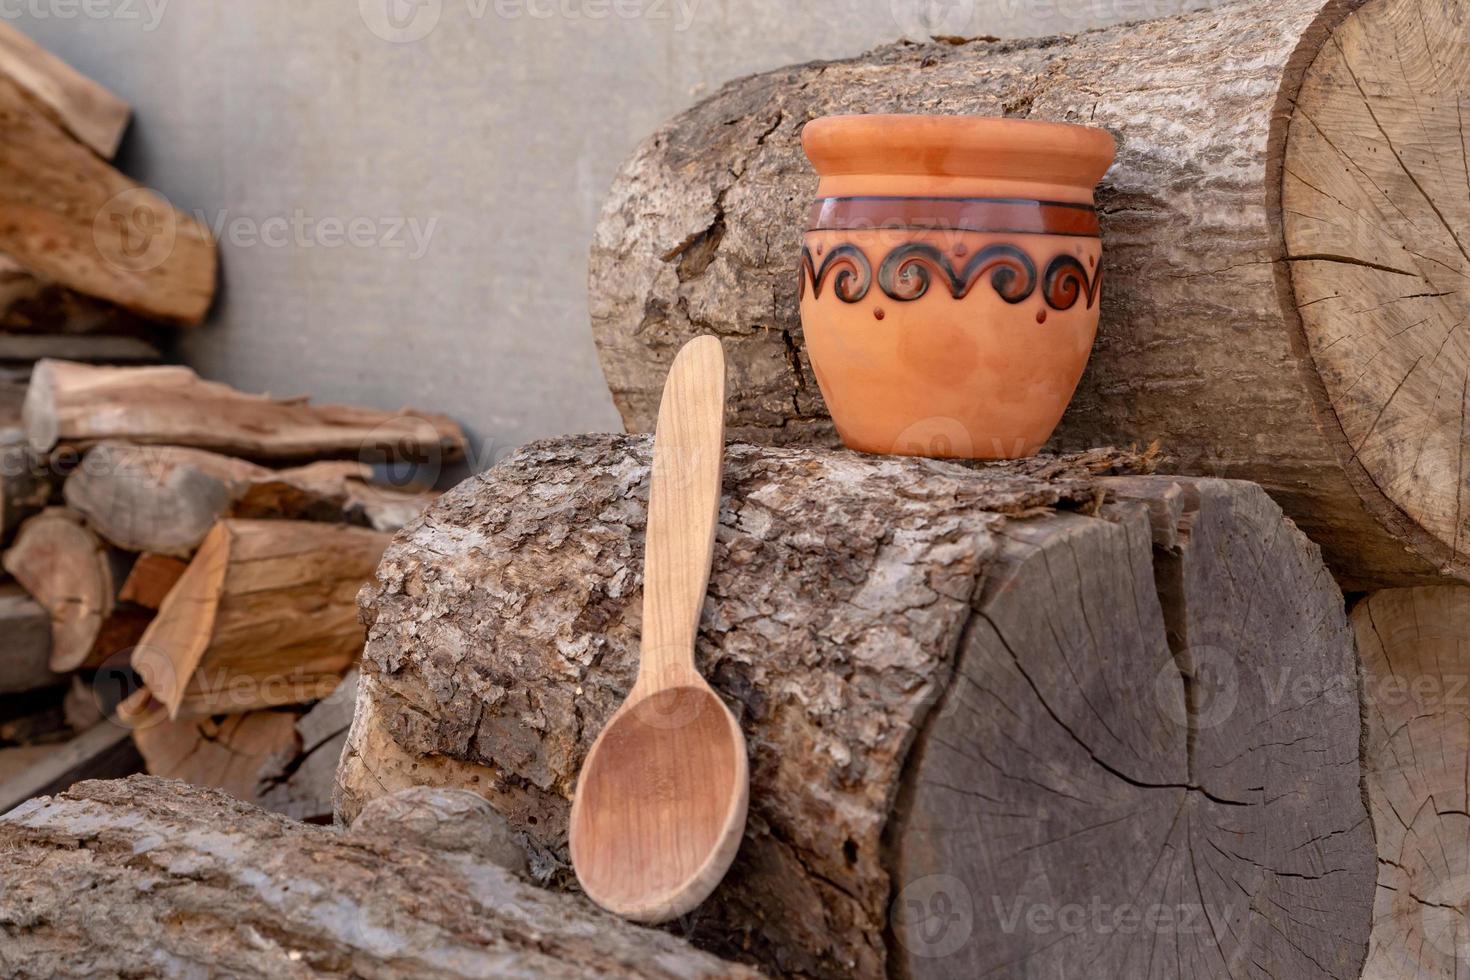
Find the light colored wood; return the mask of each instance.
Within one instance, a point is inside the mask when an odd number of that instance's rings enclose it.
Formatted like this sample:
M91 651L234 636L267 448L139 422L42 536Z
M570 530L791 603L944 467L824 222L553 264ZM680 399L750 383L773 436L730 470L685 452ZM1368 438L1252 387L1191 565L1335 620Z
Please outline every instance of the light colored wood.
M6 924L4 972L16 977L187 977L203 975L301 980L329 977L406 978L433 980L758 980L760 973L697 950L681 937L620 922L582 898L537 889L466 844L452 849L419 839L411 820L380 822L350 832L306 825L210 791L148 775L120 781L87 783L58 798L29 806L0 820L6 860L0 862L0 888L13 921ZM468 815L457 822L469 835L481 833L482 822Z
M104 299L153 319L184 325L201 322L216 292L217 246L202 223L176 209L158 194L130 180L76 141L9 77L0 73L0 119L7 136L0 149L0 250L40 277L85 294Z
M174 557L153 553L145 553L140 555L130 571L119 593L119 599L149 609L157 610L187 568L187 562Z
M116 601L121 573L125 572L123 557L110 552L100 539L84 525L79 515L65 508L52 507L24 522L14 544L4 553L3 566L47 611L52 623L51 668L58 673L96 665L110 655L131 645L142 630L139 618L119 608Z
M23 333L43 333L67 335L108 333L135 336L152 332L146 320L113 304L77 292L33 273L8 256L0 254L0 330Z
M331 821L333 810L332 800L336 769L353 719L357 690L358 672L354 669L347 674L337 688L299 717L295 725L297 736L297 753L264 773L258 795L260 806L296 819L323 823Z
M356 460L325 461L277 470L209 451L173 446L143 446L111 441L91 447L62 487L65 499L103 539L126 550L189 558L218 520L226 517L350 522L392 532L422 511L435 495L371 486L372 468Z
M51 623L48 612L22 588L14 583L0 584L0 694L16 694L52 687L65 681L65 677L50 670Z
M360 653L364 634L356 615L355 594L371 577L390 536L367 529L312 522L230 519L216 525L160 607L133 654L133 666L171 717L243 712L269 706L315 701L329 694Z
M1464 918L1470 899L1470 716L1470 588L1450 586L1387 590L1365 597L1350 612L1364 673L1365 783L1378 848L1378 887L1370 949L1363 973L1364 980L1461 980L1470 949Z
M72 135L104 159L112 158L128 124L131 110L125 101L42 48L21 32L7 23L0 22L0 70L21 86L33 97Z
M397 412L338 405L313 405L303 398L281 400L242 393L224 384L206 381L184 366L167 366L130 368L93 366L44 359L34 369L23 413L28 439L38 451L49 450L59 442L88 446L113 438L143 445L168 445L204 449L253 459L296 460L335 456L358 457L371 453L435 463L463 456L466 440L458 425L446 417L407 408Z
M1460 116L1470 63L1470 20L1465 3L1434 0L1259 0L1067 37L890 45L849 60L799 65L737 80L660 128L635 150L613 183L591 251L589 292L594 336L612 395L631 432L651 429L663 370L684 339L710 331L724 337L737 386L729 419L733 437L756 442L836 444L797 315L799 237L818 182L800 147L800 128L818 115L848 112L939 112L1072 122L1103 126L1119 138L1117 161L1098 190L1106 273L1097 346L1054 444L1061 450L1160 442L1178 472L1257 481L1324 550L1329 566L1350 590L1470 578L1464 535L1470 511L1460 505L1467 428L1460 425L1470 351L1465 330L1470 217Z
M606 909L636 921L663 922L685 914L705 900L728 871L743 834L748 804L748 769L746 743L734 716L694 667L694 642L707 588L720 503L724 442L725 363L719 340L708 336L690 341L676 358L666 381L655 442L645 543L644 596L640 665L637 683L593 744L578 779L569 828L569 847L577 877L586 893Z
M1260 977L1358 980L1372 922L1376 850L1362 795L1355 653L1341 595L1314 546L1257 486L1230 481L1152 476L1119 485L1070 459L978 467L805 448L727 445L720 521L695 652L697 665L739 717L750 752L749 821L730 874L679 930L704 947L793 976L841 980L1008 977L1173 980ZM637 682L650 439L642 436L582 436L537 442L447 494L391 545L361 603L368 630L357 714L339 772L340 820L404 784L453 785L480 793L550 860L533 866L536 880L567 890L569 800L588 749ZM1160 928L1090 929L1095 902L1105 915L1165 913ZM952 930L914 919L913 908L938 912L948 899Z
M1302 85L1286 145L1282 205L1291 281L1312 363L1322 381L1345 455L1384 498L1381 517L1422 553L1463 576L1463 554L1470 543L1470 508L1464 503L1470 403L1470 290L1470 164L1465 141L1465 93L1470 87L1470 14L1461 4L1376 0L1349 15L1319 52Z
M268 773L296 756L300 747L296 730L297 712L278 710L260 710L239 714L160 721L133 728L132 736L150 774L181 780L196 786L219 789L244 802L257 803Z

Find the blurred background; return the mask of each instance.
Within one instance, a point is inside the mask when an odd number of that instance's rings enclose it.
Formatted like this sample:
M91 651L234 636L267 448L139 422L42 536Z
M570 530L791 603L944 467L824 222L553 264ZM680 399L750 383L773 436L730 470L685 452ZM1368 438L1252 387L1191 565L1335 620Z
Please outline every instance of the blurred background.
M408 404L449 413L466 426L476 469L539 435L621 428L600 373L587 322L586 253L604 193L622 160L663 121L738 76L801 61L847 57L904 36L948 35L1017 37L1070 32L1212 6L1209 0L552 0L253 0L0 0L0 17L134 105L134 119L115 162L119 169L206 221L220 242L222 290L207 324L182 332L177 355L204 374L244 389L393 408Z

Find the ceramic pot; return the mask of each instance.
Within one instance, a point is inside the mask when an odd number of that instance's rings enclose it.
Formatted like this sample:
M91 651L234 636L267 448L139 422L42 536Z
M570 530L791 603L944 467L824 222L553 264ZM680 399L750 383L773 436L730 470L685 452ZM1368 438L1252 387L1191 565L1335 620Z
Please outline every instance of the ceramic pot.
M1015 458L1033 454L1049 439L1076 388L1096 336L1103 274L1101 240L1092 192L1114 157L1114 139L1101 129L1063 124L960 116L855 115L818 118L804 126L802 146L821 178L801 251L800 308L805 340L816 377L840 435L848 447L874 453L986 459Z

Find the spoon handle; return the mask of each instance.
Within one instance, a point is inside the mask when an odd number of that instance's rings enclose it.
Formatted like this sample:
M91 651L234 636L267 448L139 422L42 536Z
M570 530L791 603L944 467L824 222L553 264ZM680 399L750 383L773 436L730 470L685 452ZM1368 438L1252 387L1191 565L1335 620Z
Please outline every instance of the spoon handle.
M694 673L693 648L709 575L719 509L724 443L725 360L719 340L706 335L688 342L677 355L664 385L656 429L645 546L644 598L639 686L652 690L676 685Z

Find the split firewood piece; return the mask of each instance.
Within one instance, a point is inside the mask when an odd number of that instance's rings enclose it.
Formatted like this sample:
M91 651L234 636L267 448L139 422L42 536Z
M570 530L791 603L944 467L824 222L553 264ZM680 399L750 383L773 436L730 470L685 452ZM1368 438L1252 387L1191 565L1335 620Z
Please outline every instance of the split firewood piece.
M390 536L367 529L311 522L230 519L216 525L161 606L133 654L133 666L171 717L242 712L266 706L312 702L328 695L360 653L364 635L355 610L355 594L371 577Z
M145 341L152 339L157 333L156 327L136 314L110 303L82 294L39 276L19 264L11 257L0 254L0 330L24 334L81 335L118 335Z
M15 429L0 430L0 546L8 542L12 534L24 520L42 510L51 499L55 481L55 474L47 459L32 451L20 431Z
M433 463L463 456L466 440L458 425L444 416L407 409L395 412L340 405L313 405L303 398L283 400L242 393L224 384L206 381L184 366L122 368L91 366L47 359L36 364L24 410L25 427L32 446L42 452L61 442L86 446L114 438L140 444L199 448L255 459L284 460L371 456Z
M1363 976L1381 980L1413 980L1461 976L1470 950L1464 919L1470 904L1470 794L1466 777L1470 764L1470 588L1450 586L1387 590L1368 595L1351 612L1364 674L1365 779L1378 850L1378 891L1371 945Z
M300 744L296 729L299 712L287 709L280 710L266 709L237 714L162 720L133 728L133 739L149 773L223 791L245 802L256 803L271 773L279 771L285 763L299 755Z
M8 24L0 22L0 71L22 87L43 106L48 114L74 137L106 160L113 157L129 121L131 110L126 102L101 85L88 78Z
M132 647L147 626L148 612L118 601L119 584L125 579L132 557L107 547L82 521L81 517L67 508L52 507L26 521L3 559L3 566L49 613L52 635L50 667L60 673L97 665L112 655Z
M1096 348L1055 442L1064 449L1161 441L1181 471L1260 482L1323 551L1345 586L1356 589L1470 578L1470 521L1460 499L1470 472L1467 318L1470 314L1470 209L1461 121L1470 70L1470 22L1462 2L1258 0L1070 36L889 45L851 59L794 66L736 80L662 127L634 151L613 184L591 250L592 329L613 398L630 430L651 431L663 377L675 352L692 336L712 332L726 337L733 376L742 378L728 424L737 437L777 443L835 439L807 353L798 314L798 235L773 240L770 230L803 228L818 182L799 145L804 122L827 113L930 111L1075 122L1106 128L1118 137L1117 159L1097 194L1103 229L1101 324ZM888 246L868 256L876 273ZM865 302L886 299L875 282Z
M354 669L347 674L335 690L299 717L295 724L297 738L296 753L289 758L282 758L275 770L264 773L258 795L259 804L267 809L301 820L325 823L332 819L335 772L352 722L357 693L358 672Z
M1311 544L1257 485L1160 476L1117 483L1061 470L1040 477L1023 464L974 468L934 461L734 444L727 447L723 510L696 648L697 665L740 718L751 753L750 821L731 873L687 925L695 941L791 975L838 978L1114 977L1173 978L1242 975L1356 979L1366 951L1374 893L1374 841L1361 795L1356 660L1340 592ZM565 862L570 796L588 747L632 685L637 665L648 440L589 436L539 442L447 494L391 545L361 603L369 629L358 708L339 772L339 818L349 820L367 801L418 781L478 791L531 840ZM546 867L540 880L570 887L570 874Z
M379 530L396 530L426 507L434 495L369 486L372 468L356 461L325 461L277 471L240 459L198 449L105 442L90 449L62 487L65 498L103 538L123 549L188 558L219 519L226 517L291 519L361 523Z
M0 813L5 813L37 796L62 792L81 780L113 779L141 772L142 763L127 730L108 722L101 722L63 743L48 746L46 753L30 753L27 765L0 784Z
M48 612L19 586L13 583L0 585L0 695L22 693L55 686L64 682L64 677L50 669L51 623Z
M21 976L141 976L198 974L202 963L221 975L305 979L325 976L458 978L529 977L563 980L593 976L610 980L754 980L759 974L695 949L680 937L624 923L579 897L540 890L479 855L423 845L407 834L343 832L293 821L211 791L146 775L115 782L88 782L54 799L36 801L0 820L5 860L0 863L0 892L6 917L5 969Z
M59 334L31 332L27 333L0 333L0 362L34 362L49 358L112 364L157 362L162 360L161 350L154 343L140 337L103 334L63 333Z
M174 557L153 553L145 553L140 555L130 571L119 594L119 599L147 609L158 609L170 591L188 567L187 562Z
M0 121L7 135L0 151L0 250L39 276L88 295L102 298L153 319L189 325L202 321L216 290L217 246L202 223L174 208L160 195L131 181L74 139L48 113L45 107L8 76L0 73Z

